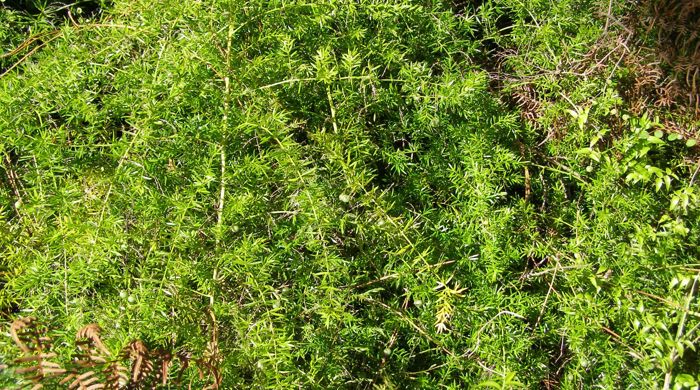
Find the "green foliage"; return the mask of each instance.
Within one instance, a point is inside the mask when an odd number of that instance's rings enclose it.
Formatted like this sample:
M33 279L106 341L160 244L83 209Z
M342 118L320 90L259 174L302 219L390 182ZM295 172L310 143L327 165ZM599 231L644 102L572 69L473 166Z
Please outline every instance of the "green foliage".
M391 1L123 1L102 5L101 11L81 16L54 4L32 14L0 7L0 42L8 55L0 58L0 312L5 323L30 314L54 330L56 360L69 363L76 345L73 335L90 322L102 326L107 350L119 351L140 339L150 348L203 355L211 347L210 326L217 328L223 388L590 388L693 387L697 381L698 303L696 297L699 228L696 136L676 130L654 114L636 114L626 93L630 70L619 60L600 61L591 53L612 35L624 35L630 28L619 23L635 4L583 0ZM0 361L11 362L19 355L11 339L0 339ZM210 382L190 369L185 380L202 387ZM695 126L698 118L680 110L669 114ZM15 386L22 380L7 369L0 383Z

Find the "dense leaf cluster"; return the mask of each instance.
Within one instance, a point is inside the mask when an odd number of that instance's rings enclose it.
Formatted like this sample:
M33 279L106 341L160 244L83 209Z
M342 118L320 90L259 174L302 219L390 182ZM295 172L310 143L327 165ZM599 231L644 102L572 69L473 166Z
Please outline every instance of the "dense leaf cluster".
M0 272L0 312L7 323L28 312L58 329L56 348L69 360L75 332L89 323L99 323L113 352L137 338L158 349L204 351L208 344L207 312L216 313L224 388L463 388L471 386L546 388L689 386L698 380L695 349L700 325L695 298L700 220L696 180L698 164L692 131L672 132L654 115L636 115L624 97L632 72L613 57L598 59L595 48L631 28L620 22L633 5L581 0L394 1L128 1L82 16L75 8L50 7L32 16L0 8L0 41L8 55L0 59ZM10 339L0 340L0 360L9 361L17 355Z

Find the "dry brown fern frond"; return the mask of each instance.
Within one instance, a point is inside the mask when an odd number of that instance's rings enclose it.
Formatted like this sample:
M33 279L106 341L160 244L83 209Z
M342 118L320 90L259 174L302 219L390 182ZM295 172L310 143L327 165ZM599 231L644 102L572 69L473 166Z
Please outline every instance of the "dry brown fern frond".
M62 385L67 385L67 388L71 390L92 390L105 389L105 384L100 382L101 379L95 371L89 371L82 373L72 373L67 376L58 383Z
M211 378L212 382L209 386L205 387L205 389L219 389L223 378L220 368L222 357L218 349L218 344L211 342L209 342L203 357L196 360L198 370L200 375L200 379L204 379L206 377Z
M180 367L178 374L176 378L176 385L180 386L182 382L182 377L187 369L189 368L192 357L191 353L187 351L181 351L177 353L177 360L179 361Z
M538 120L542 112L542 105L538 97L537 91L535 89L531 84L525 84L517 87L513 92L512 97L515 103L520 110L521 118L525 121L529 122L534 126L538 125Z
M13 373L20 375L30 382L33 390L47 386L54 388L66 388L70 390L95 390L152 389L169 385L169 375L173 362L177 359L179 368L174 385L180 388L183 375L190 366L191 361L195 360L201 378L210 380L209 389L219 389L222 381L222 373L220 367L222 356L218 344L218 330L214 316L210 313L211 320L207 327L210 338L206 352L198 359L192 359L191 353L184 351L177 352L173 350L161 349L150 351L142 340L134 340L125 347L118 356L113 357L100 337L100 327L95 324L89 324L78 331L76 335L76 351L72 363L65 368L50 360L57 356L51 351L52 345L51 340L47 335L47 329L34 318L21 318L12 323L9 334L23 355L14 361L9 367ZM126 360L131 363L130 371L121 363Z
M700 0L644 0L640 6L643 16L636 21L636 27L645 32L641 35L652 33L655 41L652 48L648 48L659 59L666 70L665 75L671 76L678 82L673 88L669 88L667 83L655 83L656 87L661 93L649 93L652 103L657 107L670 107L672 101L674 107L683 112L700 116L700 36ZM672 96L668 92L674 92Z
M168 376L169 369L173 359L173 355L170 352L160 349L152 352L152 356L156 370L154 372L154 382L164 386L167 384Z
M206 376L211 378L212 384L206 387L205 389L217 389L220 387L222 380L222 374L220 368L223 357L219 349L218 334L218 326L214 312L208 308L209 320L207 325L210 338L202 358L196 360L197 366L201 380Z
M99 338L99 328L94 323L79 330L76 336L76 344L78 351L74 359L74 366L70 372L65 378L61 380L60 384L67 385L68 389L90 390L95 389L101 389L105 387L100 381L98 373L94 371L95 366L107 362L95 349L94 344L94 340ZM98 341L100 345L102 341Z
M123 388L127 385L128 381L128 370L122 365L118 362L113 362L108 364L103 368L102 373L104 377L105 381L105 389L110 390L118 390Z
M128 344L123 351L123 356L132 361L130 381L130 388L142 388L150 378L153 373L154 366L147 347L141 340L135 340Z
M21 349L23 353L31 353L36 350L41 349L43 350L50 349L50 338L46 336L46 329L37 322L36 318L32 317L27 317L25 318L19 318L12 323L10 329L10 335L17 346Z
M103 343L100 337L100 327L96 324L89 324L78 331L76 338L76 342L79 352L76 362L84 367L93 367L99 364L105 364L110 353Z
M668 109L673 105L676 99L680 92L677 81L673 78L664 83L659 89L659 97L656 102L655 105L660 108L664 108Z
M111 354L102 341L100 337L100 327L96 324L89 324L77 332L76 337L76 344L78 352L74 360L75 365L71 371L61 382L61 384L67 384L69 389L85 390L102 389L119 389L124 387L127 382L125 373L126 369L117 362L109 362Z
M10 325L10 334L12 339L22 352L23 356L14 360L14 363L21 367L15 369L14 372L21 375L33 384L32 390L42 388L47 380L59 376L67 371L59 365L49 360L56 357L56 354L51 351L52 346L50 337L47 336L47 329L39 324L35 318L31 317L17 319Z

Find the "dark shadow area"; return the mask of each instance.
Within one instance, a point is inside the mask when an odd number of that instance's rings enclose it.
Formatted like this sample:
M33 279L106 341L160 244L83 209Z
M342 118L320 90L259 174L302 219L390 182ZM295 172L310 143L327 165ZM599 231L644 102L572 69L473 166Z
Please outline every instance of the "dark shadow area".
M104 9L108 8L113 3L109 0L91 0L72 2L65 2L46 0L5 0L0 3L0 18L5 19L0 26L6 30L0 36L0 54L4 54L0 59L0 75L11 69L23 61L31 61L31 58L24 57L43 47L46 42L43 38L48 35L41 36L42 31L52 29L66 23L81 23L80 21L100 18Z
M546 353L549 357L546 376L540 383L540 388L548 390L560 388L560 382L563 377L565 366L571 359L571 353L569 347L564 338L559 339L549 338L549 340L541 340L535 344L535 348Z
M11 10L24 13L31 16L36 16L44 13L48 13L58 19L64 19L69 17L69 10L74 16L77 15L82 17L93 18L99 16L103 9L111 5L111 1L101 0L90 0L74 2L74 3L69 2L38 0L5 0L0 7Z

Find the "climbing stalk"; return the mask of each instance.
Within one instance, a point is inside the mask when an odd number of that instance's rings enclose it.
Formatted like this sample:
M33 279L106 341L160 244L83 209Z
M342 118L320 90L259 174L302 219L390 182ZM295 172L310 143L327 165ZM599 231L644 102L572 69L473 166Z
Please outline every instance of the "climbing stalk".
M694 297L698 280L700 274L697 274L693 280L693 284L685 302L685 307L677 330L676 341L680 341L684 335L687 316L690 309L690 305ZM669 390L672 380L673 366L679 355L676 348L672 348L669 357L669 366L665 374L663 390Z
M330 86L327 86L326 90L327 94L327 98L329 103L331 115L333 129L335 134L339 133L338 132L338 128L336 118L336 112L330 88Z
M217 247L219 246L223 222L223 214L226 189L225 172L226 174L226 131L228 126L228 122L230 110L230 74L231 70L230 63L231 46L233 33L234 31L233 26L229 26L226 49L225 53L226 71L224 79L224 91L223 114L222 121L223 125L220 144L220 187L217 211L216 240Z

